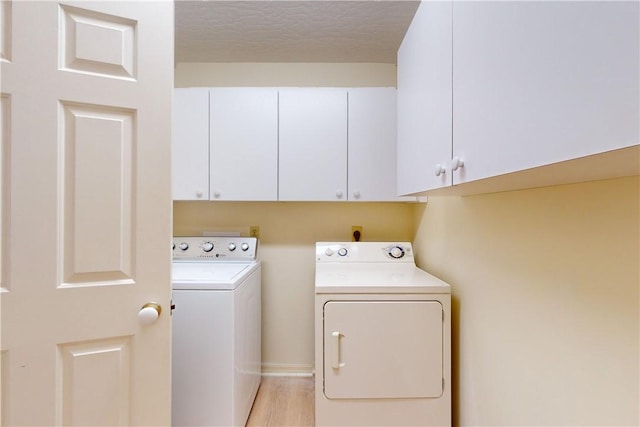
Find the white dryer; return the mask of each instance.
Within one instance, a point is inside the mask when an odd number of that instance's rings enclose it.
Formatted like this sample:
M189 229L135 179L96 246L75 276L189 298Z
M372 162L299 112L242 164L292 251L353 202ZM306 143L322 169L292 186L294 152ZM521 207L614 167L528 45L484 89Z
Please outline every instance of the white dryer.
M315 304L315 363L316 377L315 396L316 426L451 426L451 310L450 285L416 267L410 243L367 242L318 242L316 246Z
M234 237L173 237L173 301L175 308L172 314L172 426L245 426L261 380L261 262L256 259L258 239Z

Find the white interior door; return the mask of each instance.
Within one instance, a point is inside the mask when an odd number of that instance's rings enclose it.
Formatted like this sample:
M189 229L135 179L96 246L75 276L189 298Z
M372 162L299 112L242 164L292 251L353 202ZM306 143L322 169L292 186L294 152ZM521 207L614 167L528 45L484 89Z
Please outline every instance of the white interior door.
M2 256L2 363L2 425L166 425L170 423L170 280L171 192L170 175L171 105L173 70L173 2L2 2L2 71ZM145 327L136 317L142 305L153 300L163 307L158 321Z

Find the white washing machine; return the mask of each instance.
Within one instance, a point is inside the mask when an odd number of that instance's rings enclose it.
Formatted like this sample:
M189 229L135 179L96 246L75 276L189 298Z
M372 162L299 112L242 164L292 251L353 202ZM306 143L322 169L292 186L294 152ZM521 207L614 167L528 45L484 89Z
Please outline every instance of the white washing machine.
M369 242L318 242L316 246L315 304L315 419L318 426L451 426L451 310L450 285L416 267L410 243Z
M257 239L238 237L173 237L173 301L175 308L172 314L172 426L245 426L261 380L261 264L257 257Z

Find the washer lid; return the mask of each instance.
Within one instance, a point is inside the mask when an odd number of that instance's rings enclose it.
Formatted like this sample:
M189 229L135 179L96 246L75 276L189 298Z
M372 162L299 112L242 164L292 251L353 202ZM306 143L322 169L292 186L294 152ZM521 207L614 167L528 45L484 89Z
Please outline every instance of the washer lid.
M173 289L199 289L222 290L235 289L244 277L252 271L258 266L258 262L244 263L224 263L202 262L173 262L172 267L172 275Z
M446 283L432 275L410 264L368 263L358 263L340 264L335 263L331 264L316 264L316 280L315 289L317 294L328 293L450 293L450 286Z

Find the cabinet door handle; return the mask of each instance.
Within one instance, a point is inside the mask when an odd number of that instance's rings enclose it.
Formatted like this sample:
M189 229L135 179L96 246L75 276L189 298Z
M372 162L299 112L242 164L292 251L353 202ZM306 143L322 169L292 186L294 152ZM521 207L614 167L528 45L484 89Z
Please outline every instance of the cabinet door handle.
M339 331L335 331L331 333L332 337L332 368L338 369L344 366L345 364L340 362L340 340L343 335Z
M444 175L446 172L446 168L441 164L437 164L435 167L435 175L438 176Z
M451 164L451 167L453 171L457 171L459 168L463 168L464 167L464 163L463 159L460 158L456 156L457 157L453 157Z

